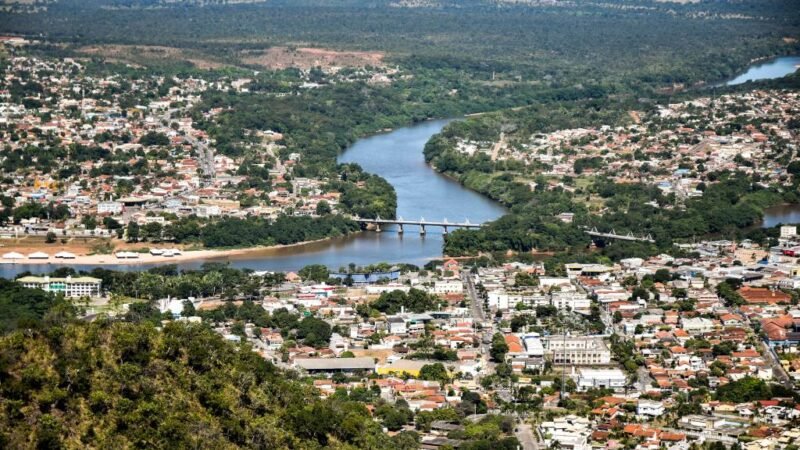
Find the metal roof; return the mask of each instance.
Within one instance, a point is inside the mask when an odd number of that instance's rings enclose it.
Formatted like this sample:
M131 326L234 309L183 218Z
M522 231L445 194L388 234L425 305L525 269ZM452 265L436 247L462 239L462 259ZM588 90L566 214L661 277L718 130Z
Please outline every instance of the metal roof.
M374 370L375 366L374 358L369 357L359 357L355 358L296 358L294 362L296 366L306 370L356 370L361 369L370 370Z

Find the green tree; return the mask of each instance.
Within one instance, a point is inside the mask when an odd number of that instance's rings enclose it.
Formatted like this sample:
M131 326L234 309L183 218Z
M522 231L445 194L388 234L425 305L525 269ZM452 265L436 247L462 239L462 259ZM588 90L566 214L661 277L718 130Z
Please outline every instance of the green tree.
M321 282L326 281L329 277L329 271L327 267L321 264L311 264L313 265L308 265L302 268L298 273L302 278L303 280L310 281Z
M138 242L140 234L140 228L138 224L134 221L130 221L127 227L126 234L128 242Z
M434 363L432 364L426 364L420 369L419 376L420 379L432 381L438 381L444 384L450 381L450 376L445 366L441 363Z
M496 333L492 339L490 350L490 355L493 361L500 363L505 362L505 357L509 350L509 347L505 340L503 333Z

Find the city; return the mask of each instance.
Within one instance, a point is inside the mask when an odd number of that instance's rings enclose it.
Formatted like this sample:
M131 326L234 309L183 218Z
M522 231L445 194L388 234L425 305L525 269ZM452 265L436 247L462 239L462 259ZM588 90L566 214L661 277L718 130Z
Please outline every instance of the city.
M0 0L0 449L132 448L398 450L797 450L800 444L800 18L795 2L615 0L604 2L480 0L306 0L299 2L251 0Z

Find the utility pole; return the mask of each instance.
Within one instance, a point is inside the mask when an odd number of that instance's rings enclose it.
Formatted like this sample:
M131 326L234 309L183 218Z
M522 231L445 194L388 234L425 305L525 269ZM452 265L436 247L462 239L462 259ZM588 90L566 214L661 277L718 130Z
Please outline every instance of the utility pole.
M566 385L565 386L566 363L566 332L562 323L562 365L561 388L558 394L560 394L559 398L563 401L564 397L564 393Z

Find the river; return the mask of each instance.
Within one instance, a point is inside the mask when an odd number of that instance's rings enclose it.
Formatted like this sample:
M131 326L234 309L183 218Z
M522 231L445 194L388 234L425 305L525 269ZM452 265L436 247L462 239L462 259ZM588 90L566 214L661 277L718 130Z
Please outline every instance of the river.
M800 204L790 204L786 205L779 205L765 209L763 219L760 226L763 228L770 228L780 224L800 224Z
M793 73L797 70L800 65L800 56L785 56L771 59L764 62L754 64L741 74L722 84L730 86L741 84L751 81L780 78Z
M367 171L380 175L395 187L398 200L397 215L406 219L447 220L452 222L468 220L472 223L480 223L497 218L507 212L502 206L435 172L425 163L422 151L426 142L447 124L448 119L426 122L359 140L339 157L340 162L360 164ZM404 234L399 234L394 227L385 228L381 233L367 231L346 237L294 247L261 251L257 253L210 261L229 261L232 267L274 271L295 271L309 264L323 264L334 270L352 263L360 265L382 262L403 262L421 265L442 255L443 236L441 228L428 228L425 237L421 236L416 228L407 226ZM0 265L0 276L10 278L24 271L39 273L52 271L57 265ZM117 270L143 270L153 265L110 265L102 267ZM182 269L198 268L205 260L177 264ZM89 270L94 267L76 265L75 270Z

